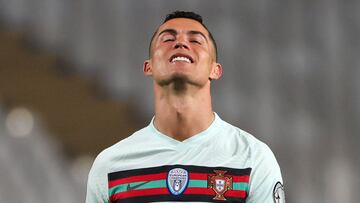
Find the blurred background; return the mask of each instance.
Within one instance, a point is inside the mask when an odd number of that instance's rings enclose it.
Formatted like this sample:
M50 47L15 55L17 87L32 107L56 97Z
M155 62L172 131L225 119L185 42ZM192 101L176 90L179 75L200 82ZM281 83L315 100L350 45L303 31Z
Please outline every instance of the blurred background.
M357 202L360 198L360 158L360 126L360 1L352 0L277 0L273 1L257 0L246 1L226 0L221 1L199 0L170 1L162 0L110 0L106 1L84 0L0 0L0 203L26 202L31 203L59 202L68 203L84 202L87 176L93 160L100 151L147 125L153 115L152 80L142 75L142 63L148 56L148 46L151 36L166 14L175 10L190 10L200 13L217 41L219 52L219 62L223 65L224 73L222 79L212 83L214 109L223 119L249 132L268 144L274 152L281 167L285 185L287 202L298 203L340 202L347 203Z

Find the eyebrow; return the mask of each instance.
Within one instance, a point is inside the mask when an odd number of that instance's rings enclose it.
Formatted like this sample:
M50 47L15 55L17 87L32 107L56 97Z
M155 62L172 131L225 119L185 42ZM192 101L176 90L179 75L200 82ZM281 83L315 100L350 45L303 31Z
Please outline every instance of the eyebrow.
M188 33L192 35L200 35L207 41L208 41L207 36L206 38L205 34L201 33L203 32L191 30L186 33Z
M189 30L191 31L187 31L187 34L194 35L200 35L207 41L208 41L207 37L202 32L193 30ZM164 33L169 33L173 35L176 35L178 32L174 29L166 29L162 31L157 35L159 36L163 34Z
M166 29L162 31L157 35L159 36L163 34L164 33L169 33L173 35L176 35L177 33L178 32L174 29Z

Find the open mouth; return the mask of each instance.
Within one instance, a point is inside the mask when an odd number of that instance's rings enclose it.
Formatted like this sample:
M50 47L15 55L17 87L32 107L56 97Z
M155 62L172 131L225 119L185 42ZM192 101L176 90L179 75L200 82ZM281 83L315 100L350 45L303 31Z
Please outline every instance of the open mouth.
M193 61L192 57L184 54L174 54L170 59L169 61L172 63L179 62L193 63Z

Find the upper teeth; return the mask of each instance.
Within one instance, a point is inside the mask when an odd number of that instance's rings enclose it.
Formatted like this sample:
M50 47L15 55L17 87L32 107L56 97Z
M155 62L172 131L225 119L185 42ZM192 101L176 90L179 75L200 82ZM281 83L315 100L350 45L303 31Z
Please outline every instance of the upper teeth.
M176 57L174 58L173 58L171 62L180 61L184 61L188 63L191 63L190 59L186 57Z

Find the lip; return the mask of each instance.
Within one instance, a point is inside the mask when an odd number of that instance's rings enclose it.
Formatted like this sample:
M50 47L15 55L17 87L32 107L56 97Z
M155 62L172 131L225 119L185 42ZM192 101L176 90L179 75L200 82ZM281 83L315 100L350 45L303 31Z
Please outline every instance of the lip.
M170 62L176 57L185 57L189 59L191 63L194 63L194 59L189 55L181 53L176 53L170 57L169 62Z

